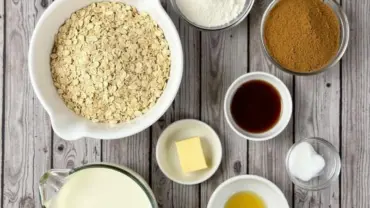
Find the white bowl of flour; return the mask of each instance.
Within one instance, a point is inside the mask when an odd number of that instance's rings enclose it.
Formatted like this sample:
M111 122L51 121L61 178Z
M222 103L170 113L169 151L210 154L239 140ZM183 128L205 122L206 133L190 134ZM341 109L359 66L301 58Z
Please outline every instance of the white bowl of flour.
M233 27L242 22L249 13L254 3L254 0L170 0L175 10L188 22L192 25L200 29L207 30L220 30Z

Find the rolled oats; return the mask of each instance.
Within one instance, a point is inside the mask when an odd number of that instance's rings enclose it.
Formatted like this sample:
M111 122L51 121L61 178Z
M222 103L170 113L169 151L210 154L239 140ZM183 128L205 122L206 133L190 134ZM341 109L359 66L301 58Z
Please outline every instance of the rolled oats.
M114 2L101 2L92 4L76 12L60 27L55 39L54 46L50 57L52 77L58 93L69 108L77 114L96 122L113 123L118 123L131 120L147 112L156 102L161 95L166 85L169 76L170 66L170 53L168 43L165 38L163 32L148 14L138 12L135 8L122 3Z

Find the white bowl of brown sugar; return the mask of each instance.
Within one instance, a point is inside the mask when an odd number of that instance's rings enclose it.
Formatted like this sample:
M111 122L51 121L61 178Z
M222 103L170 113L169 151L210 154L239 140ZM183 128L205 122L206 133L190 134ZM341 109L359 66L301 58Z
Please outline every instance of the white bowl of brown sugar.
M170 106L176 95L181 82L183 71L183 53L180 39L175 26L162 7L159 0L121 0L111 1L89 0L57 0L51 4L38 21L30 43L29 56L29 71L32 85L38 98L50 117L52 126L56 134L65 140L73 140L85 137L100 139L113 139L127 137L145 129L158 120Z

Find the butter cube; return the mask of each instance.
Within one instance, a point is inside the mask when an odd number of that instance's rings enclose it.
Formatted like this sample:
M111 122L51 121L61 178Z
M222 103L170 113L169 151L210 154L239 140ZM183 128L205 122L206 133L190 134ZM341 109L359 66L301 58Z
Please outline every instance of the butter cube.
M201 144L200 138L198 137L195 137L187 139L176 142L176 146L178 155L183 172L187 173L207 168L207 166L203 151Z

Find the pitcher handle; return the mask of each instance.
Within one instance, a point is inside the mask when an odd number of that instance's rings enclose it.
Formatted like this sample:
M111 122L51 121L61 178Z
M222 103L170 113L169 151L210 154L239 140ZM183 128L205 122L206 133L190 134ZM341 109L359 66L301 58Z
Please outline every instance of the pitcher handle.
M51 200L59 191L64 184L65 184L67 176L69 176L72 170L68 169L53 169L55 170L50 170L43 175L40 179L39 184L39 192L42 208L46 208L50 205L51 201Z

